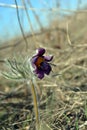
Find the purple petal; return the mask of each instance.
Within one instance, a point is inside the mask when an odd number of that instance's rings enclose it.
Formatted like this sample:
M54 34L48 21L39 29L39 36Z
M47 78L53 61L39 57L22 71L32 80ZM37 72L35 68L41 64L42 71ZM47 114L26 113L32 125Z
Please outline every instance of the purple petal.
M44 78L44 74L45 73L41 72L37 74L37 77L40 79Z
M54 56L44 56L45 61L49 62L52 61L53 57Z
M38 56L34 56L33 58L32 56L31 63L34 68L37 66L35 64L38 58Z
M41 56L45 53L45 49L44 48L40 48L36 50L37 55L36 53L36 55Z
M40 69L35 69L34 72L36 74L39 79L45 78L44 77L44 71Z
M45 74L49 75L50 71L52 70L50 64L46 62L43 62L41 66L41 68Z

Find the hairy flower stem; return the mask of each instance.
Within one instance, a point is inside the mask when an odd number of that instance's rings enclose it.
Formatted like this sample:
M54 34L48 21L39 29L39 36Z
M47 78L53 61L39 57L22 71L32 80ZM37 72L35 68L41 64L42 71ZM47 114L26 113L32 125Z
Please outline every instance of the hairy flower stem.
M37 97L35 87L33 83L33 81L31 81L31 90L33 99L34 107L35 114L36 120L36 126L37 130L39 130L40 126L39 119L39 115L38 108Z

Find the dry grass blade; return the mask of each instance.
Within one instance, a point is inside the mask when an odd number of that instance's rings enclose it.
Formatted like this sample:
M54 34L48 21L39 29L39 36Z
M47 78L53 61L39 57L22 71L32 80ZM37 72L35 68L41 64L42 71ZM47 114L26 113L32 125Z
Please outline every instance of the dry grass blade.
M19 24L23 37L26 44L26 52L28 48L28 43L23 30L20 19L18 7L17 0L15 0L16 8L17 16Z

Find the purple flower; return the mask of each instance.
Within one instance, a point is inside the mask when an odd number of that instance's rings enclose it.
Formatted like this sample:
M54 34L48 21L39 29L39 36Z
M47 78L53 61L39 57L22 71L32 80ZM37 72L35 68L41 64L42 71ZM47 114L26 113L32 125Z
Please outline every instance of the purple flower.
M45 73L47 75L49 75L52 69L49 63L53 58L53 56L43 56L44 52L45 54L45 49L43 48L39 48L38 50L37 48L36 54L37 55L35 55L31 58L31 62L32 66L34 69L33 71L38 78L40 79L44 78Z

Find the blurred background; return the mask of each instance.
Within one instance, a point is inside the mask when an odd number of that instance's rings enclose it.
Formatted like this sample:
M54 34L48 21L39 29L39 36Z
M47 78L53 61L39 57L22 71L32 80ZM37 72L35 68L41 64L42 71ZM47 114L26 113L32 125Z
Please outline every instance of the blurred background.
M53 26L56 28L58 27L61 22L65 19L70 20L70 16L77 14L78 16L78 11L86 9L87 5L87 0L83 1L85 0L54 0L50 1L46 0L17 0L18 9L21 25L26 36L27 35L32 34L32 31L35 33L40 32L43 30L50 28L50 30ZM15 0L7 0L9 1L0 0L0 36L0 44L1 44L10 40L17 38L21 36L21 30L18 21L16 5ZM29 21L29 18L32 26L32 30L31 29ZM26 11L27 9L27 13L26 15Z
M45 121L49 125L52 130L87 130L87 0L0 0L0 128L1 130L6 129L13 130L17 129L24 130L36 130L30 127L35 125L34 113L33 109L33 105L31 97L31 91L27 87L26 83L16 82L4 78L1 74L4 71L8 72L8 68L5 63L5 60L9 59L13 61L14 57L18 58L22 57L22 60L27 57L33 56L32 54L38 47L42 47L46 49L46 55L51 54L54 56L52 63L53 63L52 68L53 70L50 76L45 77L43 80L36 80L39 87L37 93L40 100L40 108L39 112L41 121Z
M42 46L43 47L50 49L51 48L63 49L67 48L68 45L72 43L72 45L76 43L77 42L81 43L84 42L84 44L87 40L86 36L87 34L86 24L87 16L87 9L86 11L87 5L87 0L61 0L54 0L50 1L46 0L7 0L9 1L0 0L0 50L0 60L1 62L4 58L12 56L9 54L14 54L17 52L23 52L26 50L23 48L27 48L30 52L30 49L35 49Z

